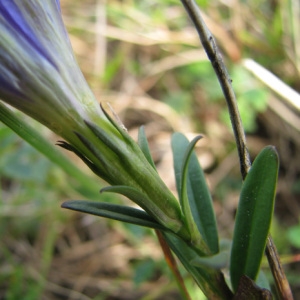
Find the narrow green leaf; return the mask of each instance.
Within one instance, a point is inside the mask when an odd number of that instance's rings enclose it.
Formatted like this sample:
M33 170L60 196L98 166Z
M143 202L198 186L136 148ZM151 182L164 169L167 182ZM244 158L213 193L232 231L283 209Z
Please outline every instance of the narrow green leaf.
M133 224L156 229L163 230L168 230L161 225L150 216L145 211L138 209L126 206L119 205L115 204L81 200L72 200L62 203L61 207L76 211L82 212L98 216L116 220Z
M204 255L210 254L208 247L199 230L193 216L190 205L187 189L187 182L189 178L188 175L188 167L190 158L194 147L197 142L202 136L198 136L189 144L186 150L184 155L181 173L180 191L181 191L180 197L181 201L182 209L189 231L191 235L191 239L192 243L196 245L200 248Z
M108 182L109 180L109 178L107 177L105 172L98 167L91 161L87 158L78 150L75 147L68 143L64 141L59 141L55 144L67 150L72 152L78 156L94 173L104 180Z
M268 146L261 151L255 160L244 182L241 193L236 218L231 255L230 268L231 280L234 290L237 289L241 276L245 275L255 280L259 271L260 266L265 247L273 212L277 179L279 162L277 153L274 147Z
M144 126L142 126L139 128L138 139L138 144L145 156L148 161L156 171L156 168L151 155L147 139L144 128Z
M148 205L149 207L149 201L151 205L151 203L149 199L141 192L135 188L127 186L108 186L106 187L101 189L100 193L105 192L122 194L124 196L125 196L130 199L143 208ZM153 212L155 209L155 207L153 203Z
M182 226L177 220L171 219L168 215L167 217L166 212L153 201L147 197L148 196L144 194L136 188L127 186L109 186L102 189L101 188L101 192L105 192L116 193L121 194L127 197L133 201L142 208L152 217L156 220L159 220L160 225L161 224L165 224L167 228L172 228L174 232L175 231L172 227L173 221L178 227L178 225ZM170 206L167 208L170 209Z
M181 203L182 199L180 199L181 191L181 189L182 167L184 155L189 144L189 142L185 136L183 134L179 133L174 133L172 136L171 147L172 145L174 171L176 183L177 192Z
M182 177L183 165L188 165L188 170L186 183L187 191L187 195L191 212L192 212L193 218L201 235L208 246L212 254L219 252L217 227L210 192L207 186L204 173L199 163L196 155L192 150L195 144L199 138L196 138L193 143L190 144L186 137L180 133L175 133L172 138L173 159L174 163L175 174L177 190L179 195L182 195ZM183 199L180 198L181 206Z

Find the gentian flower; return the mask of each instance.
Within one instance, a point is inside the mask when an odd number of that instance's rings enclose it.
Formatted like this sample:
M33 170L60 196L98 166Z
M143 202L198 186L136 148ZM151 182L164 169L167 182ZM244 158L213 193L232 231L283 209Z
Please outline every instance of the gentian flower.
M1 36L0 69L0 97L5 101L36 119L60 135L70 137L69 128L75 125L83 119L89 120L99 115L103 115L96 101L76 63L67 34L60 15L59 1L42 1L30 0L22 1L0 0L0 32Z
M61 16L59 0L0 0L0 99L10 105L22 111L46 126L66 140L58 143L63 147L74 152L97 174L114 187L116 191L127 196L139 205L162 225L186 237L188 234L182 221L183 217L178 202L159 177L156 171L148 161L139 147L121 127L109 117L99 105L87 84L77 64Z

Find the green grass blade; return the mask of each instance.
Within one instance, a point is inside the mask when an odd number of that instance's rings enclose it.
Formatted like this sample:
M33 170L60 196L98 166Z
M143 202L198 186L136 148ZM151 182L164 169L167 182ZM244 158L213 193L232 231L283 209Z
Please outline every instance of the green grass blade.
M0 119L4 124L10 128L23 139L40 152L44 155L51 161L56 164L68 174L78 181L83 188L90 191L94 190L98 192L101 183L96 183L96 180L83 172L78 168L65 156L50 142L38 132L30 126L23 121L17 114L0 102Z
M261 151L255 160L244 182L241 193L236 218L231 255L230 268L231 280L234 291L238 288L239 281L242 275L246 275L252 279L255 280L259 271L260 265L264 251L273 213L275 195L279 162L277 153L274 147L268 146Z
M188 205L198 229L203 239L210 249L211 254L215 254L219 251L217 227L210 192L207 186L204 173L199 163L196 154L192 151L199 138L195 138L190 144L185 136L179 133L175 133L172 138L172 144L174 165L177 188L182 206L185 201L183 196L186 192L181 190L186 187L186 191L188 200ZM186 180L184 175L186 169ZM186 184L185 184L181 181L186 181Z
M63 203L61 207L76 211L82 212L98 216L116 220L133 224L141 226L148 227L161 230L168 230L153 219L153 218L144 211L139 209L134 208L115 204L81 200L72 200Z

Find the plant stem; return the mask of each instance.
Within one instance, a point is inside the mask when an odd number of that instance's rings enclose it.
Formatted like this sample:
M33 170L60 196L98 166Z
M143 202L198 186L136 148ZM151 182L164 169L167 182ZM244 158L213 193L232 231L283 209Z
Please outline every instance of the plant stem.
M207 55L211 62L217 76L227 103L228 108L235 137L240 161L241 171L243 179L245 178L251 166L249 154L246 145L246 139L239 112L235 95L232 86L232 81L229 76L221 55L217 47L215 40L201 16L200 10L196 3L192 0L181 0L185 8L194 24Z
M181 0L193 23L199 35L201 42L214 69L217 76L227 103L232 126L234 133L239 156L241 173L244 180L251 166L250 156L246 146L246 139L236 99L234 91L232 87L232 81L225 66L221 55L219 51L213 36L207 27L201 15L200 9L193 0ZM268 237L265 253L268 259L270 268L274 277L275 283L280 299L293 299L290 287L282 267L276 248L270 235Z
M183 279L180 273L175 259L169 247L162 234L159 230L155 230L157 236L165 257L165 259L175 278L180 291L182 296L184 300L191 300L191 298L186 287Z
M266 255L276 284L276 288L277 292L280 297L281 300L292 300L293 296L290 288L289 283L286 277L279 258L276 247L270 235L269 235L267 240ZM272 259L275 258L277 259Z

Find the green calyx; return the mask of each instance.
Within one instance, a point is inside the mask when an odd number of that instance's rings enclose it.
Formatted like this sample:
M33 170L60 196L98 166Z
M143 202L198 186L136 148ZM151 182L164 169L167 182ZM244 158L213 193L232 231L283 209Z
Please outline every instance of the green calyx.
M130 137L126 131L122 128L103 110L109 122L105 119L105 124L102 126L101 121L96 124L89 121L85 121L86 128L83 131L75 132L79 142L74 146L64 142L60 142L59 145L77 154L90 168L95 173L113 186L104 189L101 191L118 193L124 195L129 198L137 204L162 225L176 233L181 232L184 238L188 237L187 231L183 228L182 213L179 204L177 200L162 181L157 172L137 143Z

